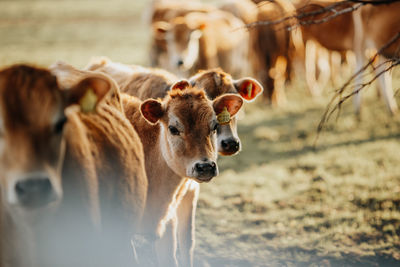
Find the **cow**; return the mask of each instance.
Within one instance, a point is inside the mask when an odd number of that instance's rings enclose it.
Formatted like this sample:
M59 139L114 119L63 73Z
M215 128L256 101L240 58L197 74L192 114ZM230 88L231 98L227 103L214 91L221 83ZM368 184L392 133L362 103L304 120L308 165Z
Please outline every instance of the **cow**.
M130 238L137 232L142 216L147 195L147 182L145 170L143 149L138 135L121 110L122 106L118 88L114 81L104 74L85 72L76 75L65 66L58 64L52 70L25 65L17 65L2 69L0 73L0 170L0 267L32 266L36 267L65 266L131 266L134 262Z
M390 63L386 62L388 58L399 58L400 54L400 38L394 39L399 33L400 18L399 14L400 10L400 2L393 2L389 4L373 5L362 6L359 10L353 12L354 30L354 50L356 57L357 70L361 70L364 64L365 58L365 49L381 50L375 70L377 75L383 72L378 78L378 82L381 94L383 96L388 112L393 115L399 110L394 95L392 85L392 78L391 71L384 71ZM355 109L358 116L360 116L361 106L361 92L355 91L354 100ZM362 79L363 75L361 74L356 76L356 86L363 83ZM391 41L393 42L385 48L383 47ZM354 90L359 90L355 86Z
M152 1L150 9L150 15L149 24L151 25L152 31L151 41L150 48L150 65L153 67L168 66L167 44L166 43L164 31L165 22L168 22L177 17L183 16L191 12L201 12L205 13L217 9L212 5L207 4L194 1Z
M194 74L199 70L220 67L235 77L246 74L250 72L248 61L248 33L243 22L239 19L230 13L218 10L206 12L191 12L183 16L176 17L170 21L157 24L157 32L162 33L166 42L168 61L168 65L160 67L165 68L174 73L186 77Z
M314 25L306 25L301 27L304 40L315 40L329 50L342 52L350 50L354 52L356 57L356 71L360 70L363 66L365 59L365 53L367 49L379 50L384 44L388 42L397 34L400 23L400 19L397 15L400 7L398 2L389 4L377 5L370 5L364 6L353 12L342 14L326 22ZM394 114L398 108L393 95L390 72L387 72L378 78L381 94L384 98L389 113ZM339 1L330 1L314 0L312 1L301 1L296 4L298 14L316 11L336 3ZM381 72L387 66L384 62L386 57L398 57L398 52L399 42L395 42L378 57L378 66L375 73ZM315 74L313 70L307 70L311 65L306 63L306 68L307 81L310 88L313 88L315 78ZM360 116L361 108L361 93L359 92L354 95L354 107L357 116ZM330 14L320 14L311 16L304 17L300 22L310 21L323 19ZM351 7L355 4L353 3L345 3L335 9L340 10ZM362 75L356 75L356 87L362 84Z
M132 96L124 95L123 100L126 115L140 136L144 149L147 175L149 183L148 197L143 222L143 232L147 235L154 235L156 241L155 246L160 264L164 266L177 266L176 250L178 245L183 258L190 260L180 264L184 266L190 266L192 246L186 247L185 243L178 244L178 232L193 233L194 221L177 224L178 219L186 214L180 214L179 211L189 209L193 220L196 201L181 203L181 198L186 195L185 188L198 187L197 182L208 182L218 174L216 142L216 132L221 114L225 116L223 121L228 122L229 117L234 116L239 110L243 102L240 96L233 94L225 94L211 101L206 97L204 91L190 85L188 81L182 80L174 83L168 92L167 96L162 99L148 99L144 101Z
M149 98L162 98L166 96L171 87L178 79L175 75L165 70L152 68L146 68L114 62L107 58L103 57L93 58L86 68L90 70L103 72L118 80L122 92L135 96L142 100ZM250 102L254 100L262 93L263 89L262 85L253 78L247 77L236 80L229 74L218 68L205 71L200 71L195 75L189 78L190 83L205 91L209 99L213 100L219 96L232 93L241 95L246 102ZM230 122L224 125L220 125L217 130L217 138L218 150L221 155L233 155L238 153L241 148L241 143L237 133L237 116L231 118Z
M294 2L299 18L299 23L306 23L300 27L305 45L305 72L307 85L312 96L320 95L322 89L328 82L331 71L331 67L329 63L329 57L326 50L320 48L318 44L330 51L338 52L343 58L346 52L353 49L354 26L351 13L345 13L322 23L315 24L311 21L322 20L331 13L322 14L318 14L310 16L302 16L302 14L306 14L320 10L338 2L333 0L322 0L302 1ZM332 56L332 77L334 80L335 71L341 63ZM316 79L316 64L318 54L318 65L321 71L319 82ZM351 7L353 3L345 3L336 8L340 10Z
M258 14L257 6L256 4L249 0L224 0L218 7L219 9L230 13L234 15L238 18L242 20L245 24L249 24L255 22L257 19L257 12Z
M295 24L296 22L294 18L282 22L278 24L262 25L257 25L252 29L250 29L250 48L253 52L254 56L251 57L251 62L255 77L261 82L265 89L264 94L271 104L276 105L281 105L286 103L286 98L284 88L286 78L290 78L290 72L292 64L292 59L298 48L299 39L298 32L294 31L287 31L286 28ZM283 0L277 0L275 1L265 1L258 3L258 12L257 21L262 22L271 22L295 14L295 8L289 1Z

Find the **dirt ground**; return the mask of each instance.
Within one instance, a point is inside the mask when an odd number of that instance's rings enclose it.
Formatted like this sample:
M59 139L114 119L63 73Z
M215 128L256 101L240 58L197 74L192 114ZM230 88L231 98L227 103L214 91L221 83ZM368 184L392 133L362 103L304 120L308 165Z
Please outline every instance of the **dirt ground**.
M363 100L362 121L356 120L352 110L351 101L345 104L340 117L332 119L320 136L315 146L317 126L324 110L335 88L331 85L327 86L322 97L312 99L305 88L304 77L298 76L287 86L288 104L280 108L270 108L261 99L252 104L247 104L239 122L239 132L242 142L242 151L238 156L219 158L220 175L208 184L202 184L196 219L196 243L195 256L196 266L400 266L400 173L399 158L400 116L390 117L376 92L375 85L366 90ZM0 67L25 61L46 67L57 60L63 60L79 67L84 67L92 56L105 55L116 61L147 65L149 29L143 19L147 1L120 0L0 0ZM394 73L394 89L400 89L400 72L398 68ZM351 74L348 70L341 73L343 81Z

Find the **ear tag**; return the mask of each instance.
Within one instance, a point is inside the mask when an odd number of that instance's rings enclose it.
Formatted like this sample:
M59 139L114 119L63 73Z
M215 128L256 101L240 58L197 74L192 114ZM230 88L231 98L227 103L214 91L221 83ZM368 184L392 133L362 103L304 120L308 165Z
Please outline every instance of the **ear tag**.
M229 123L231 119L230 113L228 111L226 107L224 107L223 111L217 115L217 120L220 125L224 125Z
M252 96L253 85L254 84L250 83L248 84L246 90L247 88L247 95L250 100Z
M92 88L89 88L84 95L80 100L79 103L82 111L85 113L93 112L95 109L98 98L96 94L94 92Z

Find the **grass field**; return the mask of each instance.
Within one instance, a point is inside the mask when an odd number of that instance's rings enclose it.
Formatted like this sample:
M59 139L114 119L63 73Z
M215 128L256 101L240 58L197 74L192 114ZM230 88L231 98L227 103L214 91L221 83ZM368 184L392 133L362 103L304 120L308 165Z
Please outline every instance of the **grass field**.
M374 85L367 90L363 103L363 121L355 120L350 102L344 105L343 112L336 122L334 118L321 134L315 148L316 129L325 107L334 90L332 86L326 88L323 96L318 99L311 99L306 91L303 77L297 77L287 88L289 102L285 107L272 109L259 100L254 104L246 106L246 113L239 123L239 132L244 150L239 155L219 159L221 174L211 182L203 185L197 212L196 231L197 240L195 254L197 266L400 266L400 155L400 116L391 117L387 114L382 100L378 98ZM129 0L0 0L0 66L23 62L46 66L57 60L63 60L82 68L92 56L104 55L123 63L147 64L149 29L142 19L147 1ZM400 88L400 71L395 69L395 89Z

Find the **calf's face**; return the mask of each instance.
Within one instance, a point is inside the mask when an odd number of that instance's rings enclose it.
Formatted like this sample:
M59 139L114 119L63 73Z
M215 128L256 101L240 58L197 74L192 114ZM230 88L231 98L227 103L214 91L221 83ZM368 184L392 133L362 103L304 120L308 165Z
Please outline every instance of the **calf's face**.
M233 80L231 76L220 69L210 69L212 70L202 71L190 78L190 83L194 86L204 89L210 99L214 99L225 94L238 94L247 102L252 102L262 93L263 89L262 85L254 79L248 77L237 80ZM237 117L235 116L227 123L221 124L217 129L217 139L218 151L220 154L225 156L237 154L241 148L241 143L237 131Z
M85 97L89 87L93 98L100 99L108 91L106 81L86 79L70 90L60 90L56 78L49 71L24 65L17 65L0 71L0 187L4 203L10 208L28 210L49 206L50 203L57 203L62 196L61 170L65 152L65 139L63 135L64 127L67 123L67 118L64 111L67 107L80 101ZM87 108L88 100L82 102ZM96 100L88 103L95 106Z
M173 85L169 94L162 102L157 100L147 100L142 103L141 108L142 115L151 123L160 123L161 131L160 142L162 155L171 169L175 171L180 176L192 178L200 182L207 182L218 174L218 168L216 162L217 157L216 144L216 131L218 127L218 122L215 112L226 108L229 113L229 116L233 116L239 110L242 105L242 98L236 95L225 95L212 101L208 100L203 91L193 88L187 81L183 80Z
M165 22L156 22L153 26L154 31L157 32L157 38L158 42L164 41L165 49L168 60L168 69L176 73L185 74L194 66L199 59L200 47L200 38L202 37L205 24L203 24L188 22L186 17L178 17L169 23Z

